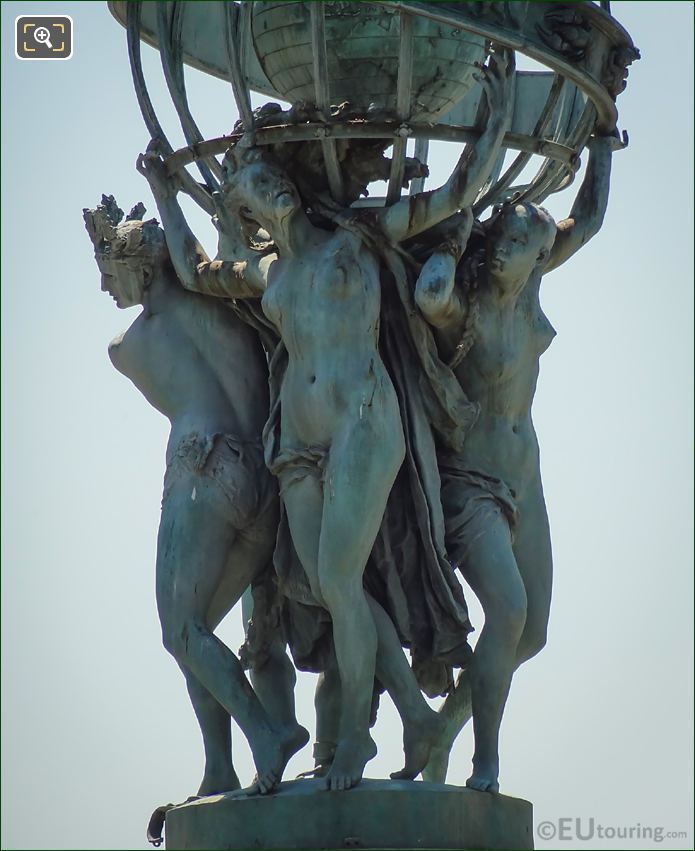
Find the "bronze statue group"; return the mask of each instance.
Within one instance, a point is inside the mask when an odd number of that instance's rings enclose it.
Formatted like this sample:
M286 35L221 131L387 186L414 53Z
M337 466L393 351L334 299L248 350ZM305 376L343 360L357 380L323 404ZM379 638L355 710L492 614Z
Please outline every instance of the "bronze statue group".
M185 220L177 199L180 186L153 143L137 162L151 189L162 221L144 221L142 204L124 219L112 196L84 214L105 289L122 309L140 303L143 313L108 349L112 362L171 423L157 552L156 588L164 644L182 670L203 737L206 760L199 796L240 789L232 761L230 718L235 720L249 742L258 773L248 793L269 793L280 783L288 760L310 740L294 711L295 668L317 672L315 774L328 790L346 790L357 784L377 748L370 734L382 692L387 691L402 718L405 764L392 778L444 781L453 740L472 717L475 743L470 787L491 793L499 790L499 730L513 672L544 646L551 597L552 567L550 536L531 410L541 356L556 334L538 302L541 277L571 257L600 228L607 203L614 136L593 136L586 173L568 218L558 223L535 203L508 201L480 223L470 210L491 172L508 125L514 54L500 49L480 72L489 118L478 140L465 150L446 185L378 209L349 207L370 179L367 141L344 142L343 160L362 164L351 196L340 207L321 191L300 158L287 155L293 143L259 147L247 133L224 155L222 192L216 197L219 243L217 259L209 260ZM242 597L247 640L238 656L215 635L216 626ZM479 599L486 619L473 651L467 641L471 628L458 571ZM431 709L422 694L447 696L439 712Z

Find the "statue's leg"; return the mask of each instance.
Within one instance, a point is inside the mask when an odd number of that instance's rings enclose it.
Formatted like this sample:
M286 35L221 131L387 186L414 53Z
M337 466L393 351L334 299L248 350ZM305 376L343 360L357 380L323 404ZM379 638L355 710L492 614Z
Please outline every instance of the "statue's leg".
M460 565L462 572L481 603L485 616L485 623L478 641L469 667L475 741L473 761L473 774L466 784L482 791L498 791L499 758L498 739L503 712L516 663L517 648L526 620L526 594L513 551L509 526L501 510L495 506L481 521L481 534L472 536Z
M548 518L541 489L539 484L519 506L519 521L515 530L513 549L519 572L525 587L527 599L527 612L525 624L516 652L515 669L538 653L545 646L551 599L553 566ZM445 720L444 731L433 749L427 766L423 773L424 779L434 782L445 782L450 752L459 733L472 717L472 707L469 669L459 674L455 690L448 695L439 713Z
M293 545L307 577L313 596L320 605L326 608L319 581L318 566L318 557L321 532L324 497L323 486L317 470L317 475L308 474L300 478L294 474L286 480L280 475L281 488Z
M315 776L325 776L334 758L339 735L341 700L341 692L340 677L334 653L331 653L326 668L319 676L314 697L314 703L316 715L316 740L314 747Z
M224 708L184 665L179 665L185 678L188 692L202 735L205 758L204 775L197 794L201 796L220 793L241 788L232 761L231 725L229 712ZM187 521L178 522L178 510L172 509L168 500L163 508L158 541L158 559L157 563L158 583L163 579L163 573L170 577L174 575L163 554L167 549L179 547L179 538L190 532ZM234 604L233 600L222 607L218 603L208 614L208 625L211 632ZM233 543L235 531L222 522L229 546Z
M237 532L225 520L218 485L209 478L201 476L182 476L170 489L163 507L158 544L157 573L157 601L165 647L213 696L235 720L249 741L258 772L258 787L261 792L269 791L279 782L288 758L283 737L273 729L269 718L245 676L239 660L211 631L208 620L209 610L223 577L229 584L230 597L238 600L253 577L247 567L225 576L228 557Z
M425 701L402 648L393 623L381 606L367 594L367 599L373 616L377 632L376 674L396 705L404 726L404 748L406 760L402 770L391 775L392 779L414 779L426 764L431 747L441 734L443 726L439 716ZM339 733L339 722L341 702L341 692L340 679L335 656L331 653L331 659L325 671L320 675L315 694L316 730L315 763L323 768L317 775L322 777L332 762Z
M198 791L199 796L217 794L238 789L241 785L233 766L230 715L209 692L186 668L182 667L188 691L202 734L205 757L204 776ZM224 574L215 592L208 611L208 627L212 633L235 605L237 590L233 572L240 570L255 576L263 569L272 553L272 537L266 542L260 541L250 547L236 534L231 544Z
M292 477L287 484L282 482L283 496L294 547L305 571L314 596L320 604L330 611L329 603L324 599L323 586L319 580L319 554L325 508L324 486L318 476L308 475L303 478ZM317 718L317 741L320 761L333 763L335 756L329 743L339 741L341 737L343 710L343 688L339 662L336 655L333 664L323 673L317 688L315 699ZM334 788L348 788L360 779L366 760L374 755L374 745L368 731L368 725L374 677L374 661L372 661L371 675L365 687L367 693L364 734L369 742L353 743L358 766L350 776L350 781ZM337 489L337 484L326 472L327 498L333 497ZM375 628L365 601L369 618L368 627L373 635ZM349 607L353 605L347 595L342 604ZM361 653L362 647L356 646L356 655ZM356 695L354 687L347 694ZM335 614L331 612L334 623L335 634Z
M527 618L517 652L517 666L536 655L545 646L551 601L553 568L550 533L546 509L540 483L519 502L519 521L515 531L513 548L520 573L526 590L527 600Z
M325 489L318 562L320 590L332 618L334 642L342 689L340 735L335 757L326 779L328 789L348 789L360 781L366 763L377 753L369 731L378 634L362 585L362 575L382 519L389 493L404 456L404 443L398 424L387 423L384 410L362 410L363 417L343 432L341 439L333 443L325 473Z
M406 658L393 623L382 607L367 594L367 598L377 631L376 674L395 704L403 723L405 764L403 769L390 775L394 779L414 779L422 770L428 761L430 750L442 731L442 725L438 714L428 706L419 687L413 671Z
M272 569L272 559L278 523L277 500L267 506L248 528L237 533L231 546L224 575L216 591L208 613L208 624L212 632L237 603L238 585L235 575L240 574L254 578ZM299 750L308 741L309 733L297 723L294 702L295 670L285 651L285 645L279 632L275 632L266 660L259 666L252 665L249 674L253 688L276 730L281 730L286 738L292 740L290 747ZM230 718L225 709L191 676L187 674L187 684L203 733L206 760L205 775L198 795L212 794L241 787L231 762ZM246 626L254 611L254 600L249 586L242 596L242 618ZM266 612L256 612L256 618L265 618ZM225 785L235 780L237 785Z
M297 722L295 708L294 692L296 681L295 669L286 651L286 646L280 630L273 628L271 642L262 661L252 658L249 673L252 686L268 715L274 728L282 733L288 748L294 754L308 742L310 736L307 730ZM242 598L242 616L246 627L252 615L258 620L267 616L267 612L258 610L259 602L255 603L250 589L246 589ZM260 570L272 570L272 550L266 554L266 567L260 566ZM256 558L258 555L257 549L249 542L243 542ZM275 523L275 535L278 529ZM262 606L269 601L263 601Z
M310 470L304 477L298 477L294 474L281 482L283 497L294 548L307 576L314 598L325 607L319 583L318 568L318 557L324 497L320 473L317 469L314 475ZM338 738L341 698L341 684L335 654L331 652L327 669L319 675L314 701L316 713L316 742L314 748L314 761L317 768L322 767L316 776L324 776L333 759Z
M200 727L203 740L205 759L204 776L197 793L201 797L235 790L240 788L240 783L232 762L232 751L230 715L207 690L185 667L180 667L185 677L190 699Z
M472 718L472 705L469 669L459 672L455 687L447 696L439 711L440 716L443 722L443 729L432 748L427 766L423 771L423 779L430 782L445 783L447 774L450 753L456 739L463 728Z

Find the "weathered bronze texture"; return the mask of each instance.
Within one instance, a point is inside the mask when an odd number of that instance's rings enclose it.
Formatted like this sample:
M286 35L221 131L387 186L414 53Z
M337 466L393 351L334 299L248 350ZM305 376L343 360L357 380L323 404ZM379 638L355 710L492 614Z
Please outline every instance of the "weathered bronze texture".
M113 363L171 423L157 553L157 598L164 643L183 672L203 737L206 768L194 802L154 813L149 839L158 842L165 816L173 847L532 847L527 803L499 797L499 732L513 673L545 645L552 585L552 552L532 410L540 359L556 334L539 301L541 279L580 250L601 228L607 206L613 153L628 144L617 128L616 102L638 52L605 3L553 2L116 2L108 6L125 28L137 102L152 141L136 163L156 202L162 226L137 206L125 221L112 196L84 214L103 284L121 308L141 303L143 313L109 349ZM204 140L186 94L184 62L229 81L240 120ZM361 783L378 746L370 734L383 692L393 700L402 722L404 763L387 781ZM318 673L313 778L281 784L288 761L310 738L294 713L295 668ZM162 73L188 145L175 151L151 103L140 57L141 39L160 49ZM443 786L453 741L471 719L475 745L468 791ZM216 257L209 257L190 228L177 196L183 191L212 217L219 237ZM457 145L457 162L443 186L424 192L430 141ZM249 743L258 773L242 794L231 756L230 719L234 719ZM247 639L238 656L214 634L219 622L243 596ZM570 213L556 223L540 202L573 183L584 149L589 161ZM486 618L474 650L461 576L478 598ZM540 61L546 71L516 71L516 54ZM251 109L252 90L286 101ZM410 813L399 826L385 827L401 807ZM538 168L527 182L517 184L535 156ZM385 197L370 196L377 181L386 181ZM446 697L437 713L424 697ZM440 812L436 826L417 813ZM200 184L185 169L194 163L201 174ZM407 784L420 775L437 783Z

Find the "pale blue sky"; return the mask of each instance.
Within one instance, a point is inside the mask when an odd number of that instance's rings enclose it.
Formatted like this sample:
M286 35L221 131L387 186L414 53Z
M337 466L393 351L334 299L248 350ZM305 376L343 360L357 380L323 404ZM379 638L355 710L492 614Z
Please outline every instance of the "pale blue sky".
M161 646L154 599L154 558L167 423L108 362L106 344L135 318L137 311L119 312L103 293L80 211L112 192L125 210L140 199L155 213L148 187L132 166L148 140L132 91L124 34L103 3L3 2L2 11L2 128L3 580L2 847L9 849L145 849L145 823L156 804L183 799L196 790L202 767L202 746L180 672ZM554 544L556 579L548 647L515 677L502 734L502 791L533 801L537 822L579 815L612 826L649 825L689 832L689 839L661 842L661 848L692 848L692 410L693 4L685 2L613 2L613 13L630 31L644 58L632 67L628 91L619 99L620 126L630 131L631 147L615 156L611 199L603 230L570 264L545 279L541 301L559 335L543 358L535 411ZM75 56L68 62L20 62L14 58L13 18L26 13L70 14L75 25ZM237 116L229 87L191 71L187 79L193 111L207 137L230 130ZM396 715L385 699L377 734L381 752L366 772L381 777L399 764L400 730ZM154 50L144 50L155 102L176 145L180 141ZM456 747L449 780L462 784L470 771L470 733ZM313 677L301 676L297 694L300 718L312 725ZM647 841L563 842L566 848L643 848ZM235 763L244 782L253 774L247 746L235 733ZM446 178L457 154L453 147L437 158L434 181ZM233 648L241 641L240 615L233 612L223 634ZM212 233L203 216L190 207L192 224L208 242ZM311 765L309 748L289 765L288 778ZM548 205L560 217L571 205L571 192Z

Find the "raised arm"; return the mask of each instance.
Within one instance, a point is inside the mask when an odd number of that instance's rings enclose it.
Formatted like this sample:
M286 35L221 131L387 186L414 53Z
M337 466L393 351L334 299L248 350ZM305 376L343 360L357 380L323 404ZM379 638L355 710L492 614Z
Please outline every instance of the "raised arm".
M485 129L474 145L466 147L448 181L440 188L405 198L383 211L381 215L381 226L386 235L394 242L400 242L429 228L460 210L472 205L480 188L488 177L496 160L508 121L511 107L511 88L514 77L514 52L504 49L492 54L486 67L480 69L480 74L476 76L483 86L489 107L489 118Z
M566 261L595 235L601 228L608 202L612 156L613 151L625 146L615 134L610 136L594 137L588 142L589 156L586 173L571 210L569 217L559 222L556 238L545 269L546 272L553 270Z
M261 296L265 289L267 269L272 260L267 256L249 254L246 258L239 260L219 260L211 261L191 230L177 200L178 184L167 173L165 164L155 150L149 150L138 158L136 168L148 181L159 212L169 251L177 275L185 289L207 295L226 298L249 298Z
M439 328L446 328L461 325L465 319L467 311L467 300L456 284L456 270L460 259L466 247L474 222L472 211L468 208L452 218L448 239L438 246L423 265L415 286L415 302L428 323Z

